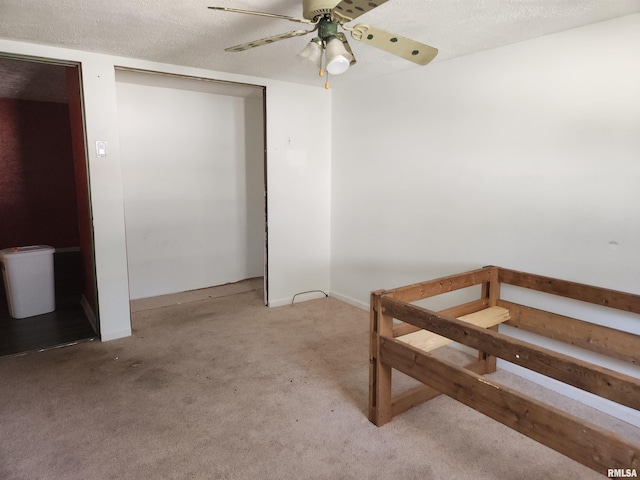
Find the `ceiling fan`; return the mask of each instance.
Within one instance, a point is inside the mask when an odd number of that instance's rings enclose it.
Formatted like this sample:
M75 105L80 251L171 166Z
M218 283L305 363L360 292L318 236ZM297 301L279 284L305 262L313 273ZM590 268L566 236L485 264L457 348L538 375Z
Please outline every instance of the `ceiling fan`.
M275 14L221 7L207 7L211 9L281 19L313 26L310 30L296 30L226 48L227 52L238 52L290 38L317 32L317 36L313 38L300 55L316 64L322 77L324 69L330 74L335 75L343 73L356 62L355 58L344 33L339 32L339 27L351 33L352 38L420 65L425 65L435 58L438 52L436 48L421 43L365 24L359 24L352 26L345 25L358 17L387 2L389 0L303 0L303 18L297 18ZM325 87L329 87L327 80Z

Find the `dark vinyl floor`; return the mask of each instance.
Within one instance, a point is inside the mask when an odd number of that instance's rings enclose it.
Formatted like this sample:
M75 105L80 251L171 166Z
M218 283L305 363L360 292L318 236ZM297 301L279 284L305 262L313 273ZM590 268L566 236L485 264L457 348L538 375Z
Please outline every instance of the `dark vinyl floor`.
M84 341L95 340L99 338L88 319L80 303L81 293L81 270L79 256L73 252L55 253L54 260L55 283L56 293L56 310L50 313L21 319L14 319L10 316L3 283L0 274L0 356L13 355L52 348Z

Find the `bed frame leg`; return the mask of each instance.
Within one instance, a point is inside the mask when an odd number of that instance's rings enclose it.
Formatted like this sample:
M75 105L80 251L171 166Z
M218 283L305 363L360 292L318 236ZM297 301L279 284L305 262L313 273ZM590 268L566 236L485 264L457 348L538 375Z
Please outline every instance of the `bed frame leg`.
M484 366L483 373L485 374L492 373L496 372L497 368L497 357L493 356L479 350L478 355L478 360L484 362ZM498 325L488 328L491 330L498 331Z
M391 367L382 363L379 356L380 346L380 335L392 336L393 318L383 314L380 302L382 291L378 291L371 294L370 325L370 371L369 394L369 420L377 426L381 426L392 419L391 379L392 371Z
M489 282L483 283L481 296L485 300L488 307L496 306L500 295L499 267L494 266L490 266L490 277ZM494 373L497 368L497 359L496 357L480 351L478 354L478 360L485 362L484 369L484 373ZM496 326L490 328L491 330L498 331L499 328L497 324Z

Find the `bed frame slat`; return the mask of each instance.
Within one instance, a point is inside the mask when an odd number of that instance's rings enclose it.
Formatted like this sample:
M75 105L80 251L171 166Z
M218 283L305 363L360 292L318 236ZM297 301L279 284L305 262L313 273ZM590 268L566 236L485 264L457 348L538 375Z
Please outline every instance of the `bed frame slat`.
M420 329L412 333L397 337L398 340L425 351L431 351L454 342L452 340L427 330ZM509 320L509 312L506 308L495 306L472 313L461 316L457 319L483 328L489 328Z
M499 299L498 304L510 310L511 318L505 324L607 356L628 362L640 366L640 336L630 333L591 323L565 316Z
M544 276L500 268L499 273L499 281L508 284L542 292L591 303L634 313L640 314L640 295L623 292Z

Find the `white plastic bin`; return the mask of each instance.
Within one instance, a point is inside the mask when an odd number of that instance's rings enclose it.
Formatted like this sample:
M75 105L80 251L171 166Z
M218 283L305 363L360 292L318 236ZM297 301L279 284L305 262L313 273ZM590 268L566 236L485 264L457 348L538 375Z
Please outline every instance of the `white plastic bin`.
M49 246L38 245L34 246L18 247L0 250L0 266L2 270L10 315L14 318L19 319L48 313L55 310L54 264L53 260L54 248Z

